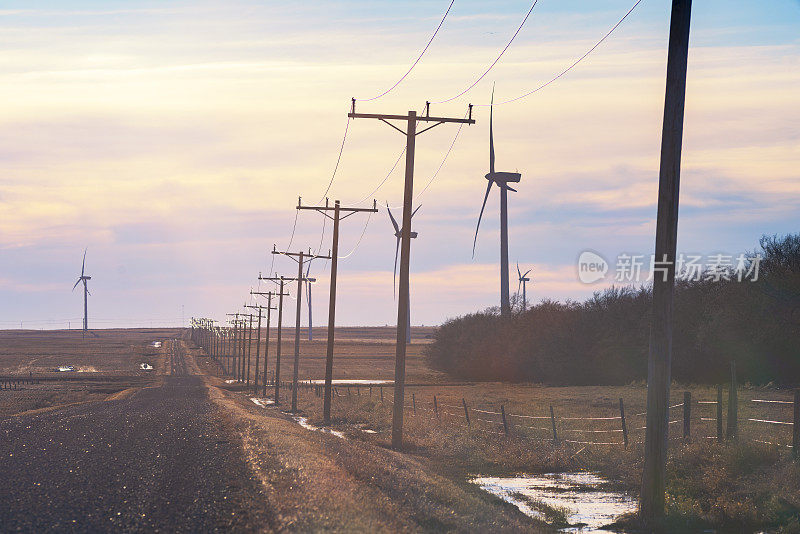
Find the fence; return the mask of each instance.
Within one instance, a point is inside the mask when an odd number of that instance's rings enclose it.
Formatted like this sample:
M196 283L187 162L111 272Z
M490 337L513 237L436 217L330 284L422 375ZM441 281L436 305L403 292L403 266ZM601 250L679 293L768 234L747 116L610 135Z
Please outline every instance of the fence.
M646 411L626 416L624 399L619 397L617 414L560 415L556 406L548 405L546 413L509 413L501 402L493 409L486 408L485 403L478 407L464 397L455 398L433 394L424 400L413 393L404 408L412 415L435 419L437 423L461 425L480 433L499 436L512 436L550 442L556 444L564 443L583 446L603 446L628 448L631 443L643 444L646 419ZM668 414L669 440L686 442L696 439L723 441L740 439L739 424L744 423L750 426L743 439L762 444L791 450L796 457L800 451L800 389L794 391L794 400L778 399L749 399L753 407L768 407L765 415L739 419L738 386L733 379L728 392L728 414L724 419L723 386L717 386L716 399L693 399L690 391L683 392L683 401L669 406ZM357 384L333 387L333 396L340 398L365 396L374 397L379 402L392 405L393 401L384 394L384 386ZM759 438L764 434L758 431L757 426L769 426L789 429L792 437L784 436L789 443L773 438L769 440ZM299 382L297 386L321 398L325 386L308 380ZM292 382L284 382L282 387L291 392Z

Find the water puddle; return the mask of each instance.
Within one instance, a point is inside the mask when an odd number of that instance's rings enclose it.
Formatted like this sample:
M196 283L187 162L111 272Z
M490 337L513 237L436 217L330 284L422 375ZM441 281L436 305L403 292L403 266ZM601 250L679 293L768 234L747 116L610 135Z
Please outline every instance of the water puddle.
M233 379L226 379L225 382L227 384L232 384L238 382L237 380Z
M329 428L321 427L317 427L308 423L308 419L305 417L295 415L290 412L282 412L283 414L288 415L292 418L292 420L299 424L300 426L309 430L316 431L328 434L333 435L342 439L346 439L344 434L341 432L333 430Z
M605 532L602 527L611 523L620 515L637 511L637 500L623 493L609 491L603 488L608 481L594 473L584 472L575 473L554 473L534 476L500 477L477 477L470 480L486 491L514 505L525 514L558 526L562 532Z
M339 386L372 386L391 385L395 382L392 380L383 380L361 379L332 379L332 385ZM303 382L315 385L324 385L326 380L309 380Z
M258 406L262 407L266 407L268 405L274 405L274 400L261 398L251 397L250 399L252 402Z
M160 341L153 341L150 345L154 348L161 348L162 346L162 342Z

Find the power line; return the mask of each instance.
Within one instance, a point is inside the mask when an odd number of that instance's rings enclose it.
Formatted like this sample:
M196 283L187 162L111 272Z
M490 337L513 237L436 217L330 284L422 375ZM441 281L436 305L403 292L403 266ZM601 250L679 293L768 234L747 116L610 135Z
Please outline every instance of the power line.
M634 4L618 22L593 46L584 54L569 66L551 79L532 90L515 98L494 104L496 106L515 102L531 95L543 89L563 76L581 62L588 56L614 32L626 19L643 0L637 0ZM487 107L493 104L474 104L478 107Z
M415 196L415 200L419 200L437 176L443 167L455 144L463 127L463 122L457 130L452 142L444 156L439 166L430 179L421 191ZM468 114L469 113L465 114L465 119Z
M539 0L535 0L517 29L509 41L497 57L491 64L472 84L462 91L454 96L434 103L439 104L449 102L464 95L478 84L494 67L497 64L513 42L522 29Z
M424 48L406 72L397 82L384 92L371 98L363 99L357 99L357 100L366 102L376 100L384 96L396 88L399 84L403 82L419 62L428 49L441 28L453 5L455 0L451 0L449 5L438 26Z
M405 153L406 149L405 146L398 156L396 160L392 166L389 171L380 183L369 193L355 204L361 204L367 200L367 199L372 198L375 193L382 188L382 187L386 182L394 171Z
M343 256L338 256L338 259L346 259L353 255L359 247L364 237L366 231L371 219L372 213L371 211L368 215L367 220L360 236L357 242L352 250L347 254Z
M325 199L329 192L334 180L339 167L348 133L350 121L350 117L347 118L346 126L335 166L330 180L325 191L322 196L320 202Z

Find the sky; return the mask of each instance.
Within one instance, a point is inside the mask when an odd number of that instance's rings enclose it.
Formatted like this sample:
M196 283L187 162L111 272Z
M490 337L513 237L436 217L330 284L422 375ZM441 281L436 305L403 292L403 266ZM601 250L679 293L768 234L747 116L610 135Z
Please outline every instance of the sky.
M412 323L431 325L499 303L499 201L496 188L490 195L472 258L472 244L488 171L488 104L494 83L496 102L512 99L548 81L588 51L632 7L634 0L539 0L526 24L496 66L464 96L442 103L470 86L493 62L519 26L532 3L519 0L484 2L456 0L435 39L412 72L393 91L374 101L409 69L441 20L450 1L259 2L255 1L7 0L0 5L0 235L0 328L77 328L82 318L82 294L74 289L85 248L89 288L89 322L94 327L180 325L195 316L219 319L252 301L250 289L271 290L258 274L296 276L296 264L284 257L272 258L271 248L328 252L332 235L319 213L295 210L299 196L308 205L330 198L348 206L384 206L376 215L356 214L342 223L336 323L344 325L394 325L397 313L393 292L394 234L384 205L401 205L404 159L392 169L406 143L402 135L377 120L346 119L353 96L359 112L403 114L432 101L431 115L464 117L469 103L475 104L472 126L442 125L416 138L414 232L411 261ZM527 299L581 300L614 283L613 263L620 253L649 256L653 250L670 1L643 0L614 33L569 73L527 98L493 108L497 169L522 173L517 192L508 194L512 291L517 290L515 263L532 270ZM692 15L681 182L678 253L731 254L755 250L760 235L797 232L800 212L800 1L757 2L708 0L695 3ZM576 261L585 249L596 252L613 264L608 276L592 285L579 282ZM328 263L318 259L311 265L315 325L327 319Z

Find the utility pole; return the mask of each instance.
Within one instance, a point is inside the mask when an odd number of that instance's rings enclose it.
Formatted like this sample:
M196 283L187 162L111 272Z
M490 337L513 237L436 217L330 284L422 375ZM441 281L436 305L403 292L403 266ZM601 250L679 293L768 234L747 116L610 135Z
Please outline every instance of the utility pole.
M245 382L247 386L249 386L250 380L250 368L252 347L253 315L252 313L248 315L249 319L246 352L246 360L243 359L242 366L242 372L245 377ZM243 307L247 308L246 303ZM243 356L245 355L243 352Z
M329 206L327 198L325 206L302 206L299 197L297 210L316 210L333 221L333 230L331 260L329 300L328 330L325 377L323 415L324 425L330 425L331 398L332 394L332 376L334 345L335 313L337 284L339 225L340 221L356 213L363 212L377 213L376 200L373 201L373 208L341 207L339 199L335 201L333 207ZM329 211L333 211L333 218L328 213ZM345 211L345 216L340 214Z
M331 255L325 256L313 254L310 250L307 254L301 251L297 253L285 252L279 252L274 247L272 253L283 255L289 257L298 263L297 288L296 324L295 329L294 363L293 370L292 401L291 412L297 412L297 396L298 384L299 362L300 329L302 302L302 286L305 279L303 272L303 267L305 262L309 262L315 259L331 259Z
M469 105L469 119L430 117L430 105L426 103L426 114L418 117L416 111L409 111L407 115L368 114L355 112L355 98L353 98L351 111L347 116L351 118L369 118L379 120L392 127L406 137L406 155L403 212L401 231L401 257L398 308L393 416L392 439L392 447L397 450L402 449L402 435L404 395L407 319L409 312L409 282L411 222L413 193L413 179L416 136L444 123L474 124L475 122L471 117L472 104ZM406 132L388 121L397 120L406 122ZM430 122L435 123L417 132L416 130L417 122Z
M272 307L272 298L277 295L273 292L253 292L251 289L251 295L267 296L268 302L267 306L262 309L267 309L267 323L265 341L264 366L263 373L263 390L262 395L266 396L268 363L268 358L270 334L271 314L271 310L278 308ZM281 298L289 295L281 293ZM258 385L256 382L256 394Z
M673 316L673 302L679 197L680 170L690 23L691 0L672 0L660 165L653 289L653 306L648 367L647 415L643 474L640 501L640 518L646 529L658 529L665 515L665 485L668 442L668 424L671 371Z
M245 307L258 310L257 321L257 330L256 328L257 335L254 371L255 374L253 383L254 387L254 394L257 394L258 385L259 367L261 336L262 307L258 305L245 305ZM248 353L248 379L249 381L250 367L250 357ZM252 296L252 289L251 294Z
M283 297L289 295L284 292L285 282L294 280L283 276L277 277L263 277L259 273L259 280L268 280L279 284L279 295L278 315L276 357L276 361L274 387L274 401L275 405L280 405L280 377L282 341L282 326L283 304Z
M235 353L235 347L238 331L238 313L230 313L225 315L234 318L230 321L233 326L231 331L229 329L228 344L228 348L225 356L226 362L224 370L227 375L231 375L232 361L233 356Z

